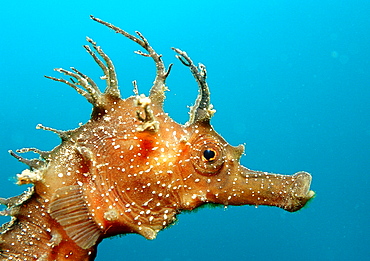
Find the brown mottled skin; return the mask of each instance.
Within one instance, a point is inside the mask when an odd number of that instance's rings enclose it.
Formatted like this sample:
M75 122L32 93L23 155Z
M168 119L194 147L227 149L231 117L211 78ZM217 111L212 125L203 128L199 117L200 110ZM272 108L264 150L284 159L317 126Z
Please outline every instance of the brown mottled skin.
M147 52L138 54L151 57L156 64L157 76L149 96L139 95L135 84L135 96L125 99L120 98L114 68L110 60L92 40L88 39L93 48L85 47L103 70L107 84L105 92L101 93L87 76L74 69L70 72L62 69L56 70L76 79L72 81L52 77L48 78L68 84L84 96L93 106L92 117L86 124L72 131L63 132L40 126L40 128L51 130L59 134L63 142L50 152L42 152L35 149L20 150L40 153L41 159L27 160L11 152L14 156L31 167L18 175L18 184L34 183L33 190L14 198L0 200L7 208L0 214L12 216L12 222L3 225L0 241L0 260L95 260L97 243L106 237L128 233L138 233L149 239L154 239L159 231L169 225L182 210L191 210L207 203L215 203L225 205L265 205L276 206L292 212L301 209L315 194L310 190L311 176L305 172L299 172L291 176L249 170L240 164L239 160L244 150L243 146L232 147L211 126L210 121L213 111L210 104L205 67L196 68L185 52L175 49L181 62L189 67L199 85L200 93L187 124L181 125L173 121L163 110L165 84L170 68L166 71L160 56L152 48L140 33L135 37L112 25L93 17L92 19L109 27L141 45Z

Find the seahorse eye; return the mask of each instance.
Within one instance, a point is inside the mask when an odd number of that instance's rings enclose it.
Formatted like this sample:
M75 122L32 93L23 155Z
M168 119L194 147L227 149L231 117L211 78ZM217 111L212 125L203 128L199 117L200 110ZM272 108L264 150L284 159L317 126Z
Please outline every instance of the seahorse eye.
M224 147L220 141L215 137L211 135L202 135L195 140L192 145L191 155L192 163L195 169L199 174L209 176L217 175L222 167L224 162Z
M206 161L213 161L215 158L216 154L215 150L211 149L207 149L203 151L203 156Z

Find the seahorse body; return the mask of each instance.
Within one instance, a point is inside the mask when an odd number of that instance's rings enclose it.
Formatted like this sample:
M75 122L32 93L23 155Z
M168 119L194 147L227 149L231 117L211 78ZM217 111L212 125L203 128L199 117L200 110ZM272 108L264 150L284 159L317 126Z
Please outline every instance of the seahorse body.
M136 37L102 20L92 17L96 21L109 27L139 44L148 53L138 52L144 56L151 57L156 65L156 78L148 96L139 93L134 82L135 95L126 99L121 99L113 63L93 40L87 39L90 45L84 47L102 69L107 86L104 92L100 91L95 82L75 68L71 71L55 69L76 80L69 81L62 78L46 77L70 85L93 105L91 119L85 124L74 130L63 132L39 125L39 128L55 131L63 141L50 152L43 152L36 149L24 149L19 152L32 151L40 154L40 159L27 160L12 152L10 153L30 167L17 176L19 184L33 183L33 187L20 196L0 200L7 208L0 214L12 216L12 221L3 225L0 237L0 260L93 260L96 255L96 246L104 238L119 234L138 233L149 239L154 239L158 232L173 222L177 214L184 210L191 210L203 204L214 203L225 205L268 205L280 207L291 212L302 208L315 194L310 189L311 175L305 172L299 172L291 176L249 170L238 162L245 148L241 145L234 147L228 144L211 126L210 121L214 111L210 102L210 95L206 80L206 70L203 64L197 68L185 52L174 48L181 62L189 67L199 86L199 94L195 104L191 109L189 121L184 125L178 124L163 111L166 87L165 82L171 67L167 71L161 58L139 32Z

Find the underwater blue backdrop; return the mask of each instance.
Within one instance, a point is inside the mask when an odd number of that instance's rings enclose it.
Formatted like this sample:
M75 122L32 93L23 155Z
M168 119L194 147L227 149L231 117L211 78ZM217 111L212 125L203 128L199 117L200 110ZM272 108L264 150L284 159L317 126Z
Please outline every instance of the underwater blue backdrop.
M37 123L63 130L71 129L88 120L92 108L84 99L68 86L45 79L43 75L59 76L52 68L73 66L96 79L102 74L82 47L87 35L99 43L116 64L123 98L132 94L132 81L137 79L140 92L147 92L154 78L154 65L152 61L132 53L138 46L88 18L90 14L112 23L132 33L137 29L143 33L167 64L175 64L167 83L171 91L167 93L166 111L179 122L185 123L188 116L188 106L192 105L197 94L197 86L188 70L177 61L169 47L177 47L187 51L191 58L206 65L213 103L217 111L212 121L215 128L232 145L246 143L246 155L240 161L251 169L290 174L303 169L313 175L312 189L318 194L308 206L296 213L289 213L279 208L250 206L208 209L202 209L195 213L180 215L177 224L161 232L156 240L149 241L137 235L130 235L105 240L99 245L97 260L150 260L154 261L193 260L370 260L370 210L369 206L370 166L370 19L370 2L366 0L350 1L214 1L40 1L2 1L0 11L0 87L1 93L0 128L0 197L14 196L25 188L13 184L15 175L26 167L8 155L7 150L28 147L50 150L60 142L54 133L34 129Z

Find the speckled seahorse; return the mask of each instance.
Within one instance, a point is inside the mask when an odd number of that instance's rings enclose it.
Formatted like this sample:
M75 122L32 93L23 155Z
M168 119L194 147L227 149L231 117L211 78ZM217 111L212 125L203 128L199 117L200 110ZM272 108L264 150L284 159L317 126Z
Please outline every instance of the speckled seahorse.
M148 239L154 239L158 232L173 222L182 210L192 210L206 203L213 203L225 205L265 205L276 206L292 212L301 209L315 194L310 190L311 174L300 172L290 176L250 170L238 163L244 149L242 145L235 147L228 144L212 127L210 120L215 111L210 103L210 94L206 81L206 70L204 65L196 66L185 52L173 47L178 59L189 68L199 87L199 95L190 112L190 120L184 125L178 124L163 111L166 87L165 82L171 68L166 69L161 58L138 31L134 36L113 25L91 16L94 20L137 43L145 50L138 53L154 60L156 67L156 78L148 96L139 93L134 82L134 96L125 99L121 99L114 67L112 61L94 41L87 37L89 45L83 46L103 71L106 84L105 92L101 92L96 83L86 75L73 67L70 71L63 69L55 70L68 76L69 80L47 76L51 79L69 85L86 98L93 106L91 118L87 123L74 130L60 131L41 126L37 127L56 132L61 138L61 143L51 151L45 152L32 148L19 150L18 152L34 152L40 155L39 159L24 159L14 152L10 153L30 168L17 175L18 184L34 184L31 188L19 196L0 200L6 207L0 214L11 216L11 221L2 226L0 237L0 260L94 260L97 244L105 238L119 234L137 233Z

